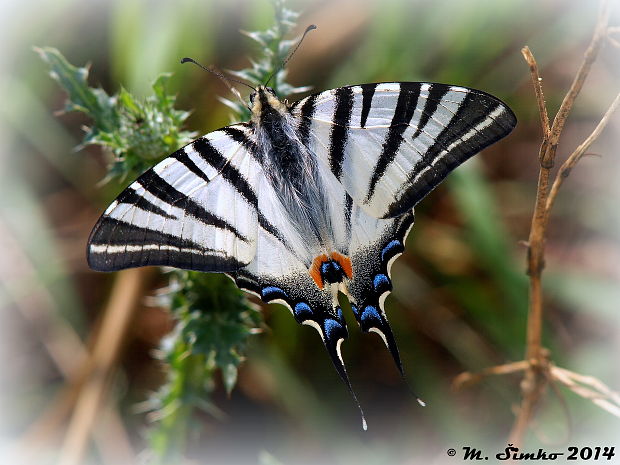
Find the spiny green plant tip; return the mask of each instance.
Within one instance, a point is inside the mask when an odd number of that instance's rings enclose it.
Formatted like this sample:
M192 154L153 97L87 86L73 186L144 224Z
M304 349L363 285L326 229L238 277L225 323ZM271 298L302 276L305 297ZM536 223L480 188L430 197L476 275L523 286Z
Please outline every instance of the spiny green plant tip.
M264 31L242 31L243 34L250 38L259 45L258 52L258 60L251 60L251 67L240 70L228 71L233 75L255 86L265 84L274 71L278 70L269 84L279 96L283 97L302 93L310 90L311 86L295 87L286 82L287 69L279 69L300 38L284 39L296 25L299 13L285 7L283 1L274 0L275 18L274 25ZM245 120L250 118L249 109L236 100L232 100L225 98L219 98L222 102L233 110L233 120L237 118Z
M148 407L159 425L153 431L153 448L158 455L166 455L169 444L163 437L169 434L178 434L188 422L194 409L199 408L214 414L215 408L208 400L214 385L214 372L221 370L226 390L230 393L237 381L237 368L243 359L247 339L262 322L260 310L252 305L230 279L225 276L182 271L171 273L172 291L161 300L171 311L177 323L175 330L163 341L160 352L169 369L167 383L150 399ZM58 50L51 48L36 48L37 52L49 67L51 77L66 91L68 96L64 111L79 111L91 118L91 126L87 131L83 144L99 145L114 153L114 162L109 165L108 179L135 176L149 168L158 161L194 138L196 134L179 129L190 113L174 109L175 97L168 94L165 87L171 75L162 73L152 85L153 95L140 100L123 88L115 95L109 96L104 90L90 87L88 83L88 67L77 67L70 64Z
M214 367L221 369L226 390L230 393L236 382L237 376L237 368L243 359L248 336L256 332L263 322L259 307L249 302L230 279L223 275L211 275L186 271L176 273L173 279L173 286L177 288L171 295L170 307L178 321L179 332L177 336L188 349L188 353L202 355L212 362Z
M187 111L174 109L175 97L166 93L166 85L170 78L170 74L161 74L152 85L153 94L143 99L138 99L122 88L116 95L109 95L104 89L91 87L88 83L89 67L78 67L71 65L58 50L48 47L34 48L49 68L50 75L68 95L64 111L77 111L85 114L93 121L88 129L81 145L100 145L113 154L106 180L117 178L122 181L126 178L140 174L173 151L195 138L197 134L180 129L189 115Z

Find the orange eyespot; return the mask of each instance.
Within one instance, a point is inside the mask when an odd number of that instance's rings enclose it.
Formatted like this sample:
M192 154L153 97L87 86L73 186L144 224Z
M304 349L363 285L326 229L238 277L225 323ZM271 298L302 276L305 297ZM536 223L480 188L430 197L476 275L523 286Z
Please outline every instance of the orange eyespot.
M320 289L323 289L325 284L325 276L323 276L322 266L326 263L336 263L340 268L344 276L341 275L335 279L333 275L330 276L328 271L327 279L330 283L332 281L337 282L341 281L344 277L351 279L353 275L352 264L350 258L347 256L333 251L330 258L327 254L321 254L314 259L309 269L309 273L313 280Z

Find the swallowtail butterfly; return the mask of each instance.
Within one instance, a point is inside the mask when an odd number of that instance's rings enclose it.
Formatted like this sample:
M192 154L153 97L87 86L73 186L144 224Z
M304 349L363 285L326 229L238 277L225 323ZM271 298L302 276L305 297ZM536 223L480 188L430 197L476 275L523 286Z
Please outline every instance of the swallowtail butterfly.
M348 333L338 299L339 290L347 296L362 332L375 332L382 338L402 374L399 353L384 310L384 302L392 287L390 269L395 259L404 252L405 241L414 221L414 206L460 164L512 131L517 119L506 105L488 93L463 87L434 83L392 82L348 86L317 93L292 104L279 100L272 89L261 85L250 95L251 121L216 130L186 145L140 176L106 210L93 229L88 244L88 263L94 270L109 271L149 265L168 266L206 272L224 272L242 289L260 297L265 302L278 302L289 308L297 322L316 328L335 367L354 397L339 349Z

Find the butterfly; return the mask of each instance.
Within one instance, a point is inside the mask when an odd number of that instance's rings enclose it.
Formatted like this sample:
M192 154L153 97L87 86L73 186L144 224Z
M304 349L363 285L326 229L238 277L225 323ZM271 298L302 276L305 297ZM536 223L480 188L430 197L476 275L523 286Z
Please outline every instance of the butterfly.
M152 265L225 273L242 289L259 297L266 303L277 302L287 306L298 323L316 328L336 369L355 399L339 348L348 334L338 295L346 294L361 331L380 335L402 375L403 371L398 349L384 309L384 301L392 289L391 265L404 251L406 240L414 222L414 207L455 168L486 147L507 135L516 125L515 115L502 101L480 90L436 83L390 82L346 86L318 93L291 104L279 99L271 88L261 85L250 95L251 121L228 126L198 138L144 173L115 199L98 221L88 241L88 263L94 270L109 271Z

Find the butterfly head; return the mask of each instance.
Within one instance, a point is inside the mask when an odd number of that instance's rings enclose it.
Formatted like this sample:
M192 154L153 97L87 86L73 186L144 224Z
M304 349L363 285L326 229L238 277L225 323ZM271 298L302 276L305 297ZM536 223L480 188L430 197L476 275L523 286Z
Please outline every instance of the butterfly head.
M266 112L273 111L282 112L286 110L286 106L277 96L273 88L264 86L259 86L256 90L250 94L250 106L253 118L259 119L261 115Z

